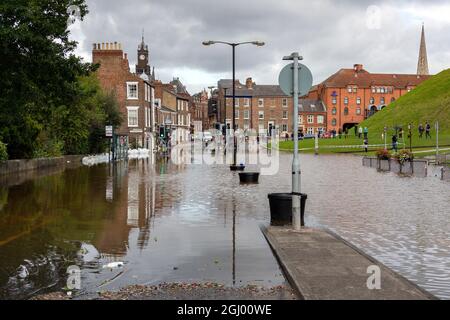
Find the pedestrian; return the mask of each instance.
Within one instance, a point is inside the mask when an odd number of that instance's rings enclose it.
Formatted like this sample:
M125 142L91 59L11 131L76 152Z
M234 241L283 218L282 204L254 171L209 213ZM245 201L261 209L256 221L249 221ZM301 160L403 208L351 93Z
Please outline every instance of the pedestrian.
M257 143L259 146L260 142L260 137L258 134L256 141L257 139Z
M368 138L364 138L364 145L365 151L367 154L368 150Z
M364 127L364 137L365 139L368 138L368 128L366 127Z
M342 134L342 130L343 129L339 128L338 135L339 139L341 139Z
M289 135L287 132L285 135L285 141L288 141L289 139Z
M348 133L348 129L347 127L344 131L345 137L344 135L345 139L347 139Z
M419 124L418 130L419 134L419 138L422 138L424 130L424 128L422 124L423 123Z
M426 137L427 140L428 136L431 140L432 138L430 132L431 134L431 126L428 122L427 120L425 129Z
M358 137L361 138L363 133L363 129L364 128L360 127L359 127L358 131L359 129L358 133Z
M397 154L398 149L397 145L398 141L396 134L395 133L392 137L392 148Z
M355 125L354 130L355 138L358 134L358 125Z

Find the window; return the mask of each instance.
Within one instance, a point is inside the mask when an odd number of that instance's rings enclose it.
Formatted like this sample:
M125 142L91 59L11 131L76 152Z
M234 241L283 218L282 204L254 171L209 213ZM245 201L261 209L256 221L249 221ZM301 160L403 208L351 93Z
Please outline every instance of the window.
M335 118L333 118L332 121L332 126L336 126L337 122Z
M250 105L250 99L248 98L244 98L244 107L249 107Z
M235 119L239 119L239 110L235 110Z
M332 100L332 104L335 105L337 104L337 100L336 97L333 97Z
M282 130L283 132L287 132L288 131L288 127L287 124L282 124Z
M350 86L347 88L348 92L348 93L352 93L352 87Z
M282 101L282 107L287 107L288 106L288 102L287 98L283 98Z
M357 93L357 86L354 86L353 89L353 93Z
M349 101L348 97L345 97L344 100L344 104L347 105L348 105Z
M244 119L249 119L249 110L244 110Z
M304 120L303 119L303 115L299 115L298 122L301 124L303 124Z
M335 115L337 114L337 109L334 107L332 110L332 114Z
M324 116L320 115L318 115L317 118L317 123L319 124L323 124L324 122Z
M361 115L361 108L356 108L356 113L357 115Z
M357 105L360 105L361 103L361 99L359 96L356 101Z
M374 87L372 87L372 93L376 93L376 88Z
M380 102L381 104L385 104L385 98L383 97L381 97Z
M374 104L375 102L375 100L372 96L370 99L370 104Z
M235 98L235 106L238 107L239 107L239 98Z
M288 111L283 111L283 119L288 119Z
M381 93L381 89L379 86L376 91L377 93Z
M138 127L138 111L139 107L127 107L128 115L128 127Z
M259 111L258 116L259 119L262 120L264 119L264 111Z
M138 98L138 83L136 82L127 82L127 99L133 100L137 100Z
M313 127L309 127L307 128L307 132L309 135L313 135L314 133L314 128Z
M307 123L310 124L314 123L314 116L312 115L308 115L307 118Z
M265 99L261 98L259 99L258 100L258 106L260 107L264 107L264 100Z
M348 107L345 107L344 110L344 115L348 115L349 114L349 110Z

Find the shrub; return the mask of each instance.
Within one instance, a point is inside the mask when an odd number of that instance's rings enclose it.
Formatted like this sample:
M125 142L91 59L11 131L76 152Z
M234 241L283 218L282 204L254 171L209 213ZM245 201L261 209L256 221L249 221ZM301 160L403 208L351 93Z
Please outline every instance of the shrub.
M391 154L390 151L384 149L380 149L376 151L376 155L379 160L389 160L391 158Z
M402 150L394 157L402 164L403 164L408 161L412 161L414 158L414 156L410 151L406 150Z
M8 156L6 144L4 144L1 140L0 143L0 162L4 162L4 161L8 160Z

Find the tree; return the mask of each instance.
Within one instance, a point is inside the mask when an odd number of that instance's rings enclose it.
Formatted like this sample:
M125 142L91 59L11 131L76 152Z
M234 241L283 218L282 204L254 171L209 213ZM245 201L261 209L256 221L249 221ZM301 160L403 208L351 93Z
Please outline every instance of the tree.
M82 147L76 142L79 137L74 137L75 141L65 137L64 146L59 138L61 124L58 120L65 121L63 125L70 127L72 132L76 132L84 138L86 134L83 130L76 131L83 127L82 122L86 120L83 114L72 120L70 116L76 115L77 110L72 108L77 101L80 90L78 79L89 74L95 67L82 61L72 53L77 44L68 38L67 22L69 15L67 9L71 4L79 7L81 20L87 13L87 7L84 0L2 0L0 7L0 87L2 91L0 98L0 134L7 145L10 158L28 158L33 156L39 145L55 145L69 152Z

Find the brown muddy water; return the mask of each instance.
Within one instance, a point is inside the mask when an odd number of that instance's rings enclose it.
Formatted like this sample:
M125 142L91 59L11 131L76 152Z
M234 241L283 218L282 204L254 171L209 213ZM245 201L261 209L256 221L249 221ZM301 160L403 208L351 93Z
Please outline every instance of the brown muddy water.
M160 283L187 282L221 283L228 287L236 288L254 285L269 288L287 284L259 226L269 223L268 193L290 191L291 155L281 153L279 174L260 177L260 185L239 185L238 173L231 173L228 166L198 164L176 165L164 158L136 160L120 163L116 166L102 165L65 170L0 187L0 299L29 298L43 293L61 290L66 284L68 266L77 264L81 269L81 298L89 297L99 291L117 290L130 285L156 285ZM450 299L450 184L437 178L400 177L392 173L382 173L362 166L361 157L302 155L302 190L308 194L306 222L309 226L329 228L358 247L440 298ZM123 262L123 267L113 269L103 267L112 262Z

